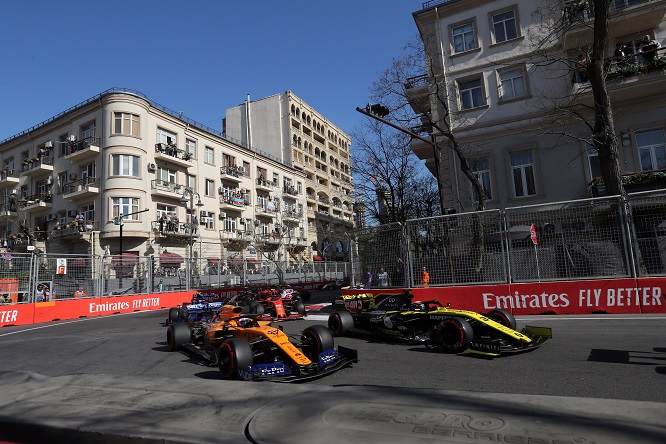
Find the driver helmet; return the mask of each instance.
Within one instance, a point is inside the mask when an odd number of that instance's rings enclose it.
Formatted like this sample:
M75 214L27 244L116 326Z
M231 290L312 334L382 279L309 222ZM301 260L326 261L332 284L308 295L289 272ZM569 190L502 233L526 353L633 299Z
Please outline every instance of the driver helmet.
M240 318L238 321L238 325L241 327L245 328L250 326L251 324L251 318L250 318L244 317L246 318Z

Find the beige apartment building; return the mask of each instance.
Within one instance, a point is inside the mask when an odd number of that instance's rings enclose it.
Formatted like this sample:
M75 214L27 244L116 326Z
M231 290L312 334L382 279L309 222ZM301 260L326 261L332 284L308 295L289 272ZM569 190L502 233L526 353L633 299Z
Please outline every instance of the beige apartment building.
M307 213L308 252L314 260L348 260L349 235L354 227L354 205L351 166L350 137L289 90L284 93L255 100L249 98L243 103L226 111L225 133L241 142L255 147L305 175L304 189L296 188L297 196L305 196ZM283 177L282 188L289 188L293 184Z
M593 98L589 83L576 75L576 59L590 49L592 34L589 25L592 12L588 2L549 0L522 1L510 0L449 0L427 2L413 16L425 46L431 56L431 71L409 81L405 90L413 108L437 120L442 118L443 110L434 99L435 81L440 87L441 95L451 112L451 125L467 156L469 165L484 186L487 208L500 208L569 200L604 195L597 153L590 145L591 131L578 116L592 123ZM627 192L666 187L666 135L666 60L661 49L652 61L641 53L642 40L646 35L664 45L666 37L666 0L617 0L612 2L606 55L607 81L620 148L620 161ZM444 177L446 202L451 206L464 211L473 209L476 199L453 151L445 148L442 153L440 174ZM436 175L433 148L415 139L412 149ZM624 44L625 58L613 58L617 43ZM426 124L421 130L432 131ZM556 28L563 31L551 35Z
M263 259L302 259L308 247L308 230L305 194L296 191L306 189L307 174L274 157L234 142L223 134L171 111L135 91L112 88L0 143L0 196L3 210L0 222L0 237L5 247L24 252L30 244L40 252L63 254L102 254L107 250L113 254L144 256L154 255L162 265L177 266L190 255L203 259L234 258L255 261Z

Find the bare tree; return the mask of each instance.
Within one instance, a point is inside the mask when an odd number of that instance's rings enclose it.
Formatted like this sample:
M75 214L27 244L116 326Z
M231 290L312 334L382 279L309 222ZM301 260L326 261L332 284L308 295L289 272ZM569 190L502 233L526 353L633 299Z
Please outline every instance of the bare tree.
M364 201L368 216L374 221L380 224L405 221L412 218L429 217L441 214L437 189L430 178L429 174L410 149L408 136L375 120L366 120L361 128L353 132L355 163L353 169L356 197Z

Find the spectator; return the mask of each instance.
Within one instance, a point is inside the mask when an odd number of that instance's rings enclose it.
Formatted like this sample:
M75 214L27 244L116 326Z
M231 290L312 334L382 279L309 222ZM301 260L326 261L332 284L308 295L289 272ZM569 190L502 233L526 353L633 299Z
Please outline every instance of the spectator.
M87 298L87 295L83 289L83 288L84 287L80 286L77 291L74 292L74 297L75 299L82 298Z
M578 55L578 59L575 64L575 69L576 77L575 79L576 83L584 83L588 81L587 68L587 60L585 54L582 53Z
M658 49L661 47L659 42L653 39L649 35L645 35L641 46L639 51L643 58L644 63L650 63L654 61Z
M387 272L385 272L383 267L380 267L378 275L378 280L380 288L381 287L388 287L389 285L389 277Z
M421 276L421 284L424 288L428 288L429 280L429 274L426 269L426 267L423 267L423 270Z
M368 290L371 286L373 277L371 272L368 268L366 271L366 276L364 288Z

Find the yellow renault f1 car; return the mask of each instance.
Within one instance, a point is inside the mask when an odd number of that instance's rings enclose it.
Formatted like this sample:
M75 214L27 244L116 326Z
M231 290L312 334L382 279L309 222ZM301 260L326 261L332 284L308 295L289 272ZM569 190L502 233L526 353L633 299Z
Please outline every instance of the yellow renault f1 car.
M182 348L200 355L210 362L218 365L222 378L227 379L256 380L268 380L287 382L311 380L331 373L357 362L357 351L343 347L335 348L333 338L329 330L323 325L314 325L303 330L295 345L289 336L284 333L282 328L273 327L269 321L257 320L257 315L243 314L243 308L235 305L223 305L212 318L202 318L197 320L169 322L167 332L167 343L171 351L176 351Z
M399 294L366 294L344 295L335 301L336 307L344 304L344 308L329 315L328 326L334 336L341 336L351 332L355 332L425 344L430 347L435 347L445 353L458 353L469 352L492 357L529 351L537 348L553 336L551 328L526 326L522 331L516 331L516 320L510 312L500 309L491 311L484 315L472 311L452 309L444 306L438 301L413 302L413 295L407 290Z

